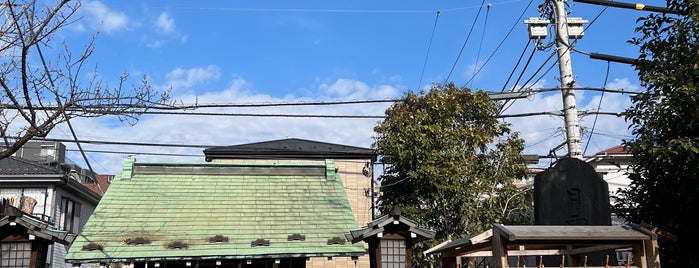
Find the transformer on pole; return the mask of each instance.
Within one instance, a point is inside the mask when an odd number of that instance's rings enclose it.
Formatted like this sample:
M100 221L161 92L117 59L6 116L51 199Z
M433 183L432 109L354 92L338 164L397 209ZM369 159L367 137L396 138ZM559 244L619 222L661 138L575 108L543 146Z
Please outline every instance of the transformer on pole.
M573 158L582 159L582 151L580 129L575 94L574 92L575 80L573 76L570 53L573 48L568 39L580 39L584 36L583 24L588 22L580 18L568 18L565 9L565 0L548 0L552 5L553 17L555 24L555 32L554 36L558 57L560 76L560 88L562 93L564 118L567 137L568 155ZM542 39L546 37L546 28L549 20L542 18L531 18L525 22L528 26L530 39Z

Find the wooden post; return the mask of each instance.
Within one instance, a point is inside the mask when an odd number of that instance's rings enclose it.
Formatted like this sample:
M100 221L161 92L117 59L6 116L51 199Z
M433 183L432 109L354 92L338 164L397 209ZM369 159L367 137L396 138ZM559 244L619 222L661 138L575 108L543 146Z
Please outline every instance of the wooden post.
M506 242L503 240L501 232L495 228L493 228L492 245L492 259L494 268L508 268L507 257L507 251Z

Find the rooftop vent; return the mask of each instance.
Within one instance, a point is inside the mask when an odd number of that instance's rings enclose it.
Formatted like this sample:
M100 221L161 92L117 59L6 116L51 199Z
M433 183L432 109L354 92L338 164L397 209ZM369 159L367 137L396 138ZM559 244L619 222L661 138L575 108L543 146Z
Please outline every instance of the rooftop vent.
M305 235L303 235L299 233L295 233L293 234L288 236L288 241L305 241Z
M136 237L134 238L127 238L124 242L129 245L139 245L150 244L151 242L148 238L142 237Z
M338 237L334 237L330 239L328 239L327 244L330 245L341 244L345 244L345 239Z
M82 248L83 251L89 251L100 250L100 251L104 249L104 248L102 245L92 242L91 243L84 245Z
M180 241L174 241L170 243L167 246L168 249L186 249L188 248L188 244L184 242Z
M266 240L262 238L255 240L251 242L251 247L262 246L269 246L270 244L270 240Z
M209 238L209 243L227 243L229 240L229 238L225 236L221 235L216 235Z

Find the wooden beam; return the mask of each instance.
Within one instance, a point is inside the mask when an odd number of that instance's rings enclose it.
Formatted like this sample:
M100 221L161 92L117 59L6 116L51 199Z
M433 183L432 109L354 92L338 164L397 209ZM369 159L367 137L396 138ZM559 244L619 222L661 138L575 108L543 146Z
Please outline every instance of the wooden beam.
M493 268L508 268L507 255L507 242L503 241L501 231L500 229L493 231L493 235L491 239L492 245L492 252Z

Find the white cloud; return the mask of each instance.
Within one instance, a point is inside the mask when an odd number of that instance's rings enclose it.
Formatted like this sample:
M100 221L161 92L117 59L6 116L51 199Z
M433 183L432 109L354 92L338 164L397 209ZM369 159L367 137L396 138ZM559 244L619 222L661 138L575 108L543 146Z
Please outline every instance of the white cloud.
M579 117L579 124L583 133L581 146L587 156L600 151L621 144L621 139L628 138L629 133L624 118L611 115L594 115L598 107L601 112L619 113L630 107L631 103L628 94L612 93L608 92L603 94L593 91L575 91L578 113L590 113ZM519 131L526 142L525 153L547 154L550 150L555 149L555 155L560 156L567 154L565 123L563 115L532 115L523 117L507 118L503 120L512 124L514 130ZM562 113L563 103L560 90L546 93L539 93L526 99L518 99L508 108L504 114L531 114L545 112ZM634 85L627 79L615 79L606 86L610 89L623 89L627 91L638 91L638 86Z
M213 65L208 65L210 66L185 69L181 68L177 68L169 72L166 76L167 81L165 82L169 85L172 86L174 90L189 89L196 85L202 84L207 82L213 80L219 79L220 75L220 67Z
M359 115L382 116L390 103L370 103L368 104L336 105L281 106L233 108L210 108L182 111L190 112L228 114L203 116L189 115L144 115L135 126L117 122L114 117L90 118L70 120L82 140L105 140L126 142L223 146L287 138L299 138L371 148L373 140L373 128L380 119L374 118L339 118L317 117L242 116L246 114L270 115ZM314 102L322 99L310 91L308 96L280 98L257 92L252 82L238 77L231 80L226 88L195 95L191 92L180 92L175 98L186 104L192 104L195 100L200 104L222 103L249 104ZM85 150L132 152L139 162L204 162L202 148L158 147L143 147L135 146L83 144ZM374 98L383 95L388 96L398 91L392 85L369 85L360 81L348 79L338 79L335 83L322 85L317 88L340 94L345 99L350 96L360 99ZM174 69L168 76L168 80L182 87L197 85L220 76L220 71L215 65L197 68L185 69ZM99 173L113 173L120 170L125 154L91 154L91 163ZM70 139L69 131L56 130L51 134ZM69 157L77 163L82 162L80 154L74 151ZM191 155L195 156L176 156L150 155L154 153ZM66 145L75 148L71 143ZM138 152L148 152L142 155Z
M193 113L210 113L206 116L196 115L146 115L134 126L116 122L113 118L82 118L78 120L71 120L81 139L147 143L206 145L211 146L223 146L287 138L299 138L364 147L371 147L374 135L373 128L381 119L375 118L353 118L254 116L249 115L359 115L382 116L390 103L369 103L371 104L245 107L241 108L211 108L182 111ZM276 97L259 92L253 83L242 77L231 78L227 87L220 90L212 90L196 95L191 91L177 91L177 87L185 89L220 77L220 70L216 65L187 69L179 68L170 72L166 79L176 86L176 98L186 104L192 104L195 100L200 104L260 104L312 102L322 100L382 99L400 97L397 86L390 84L371 84L347 78L319 84L307 92L306 96L292 96ZM540 115L502 119L512 124L513 129L521 133L526 142L525 154L547 154L549 150L559 147L554 152L558 157L566 154L564 123L563 116ZM133 152L139 162L204 162L202 148L160 147L150 147L84 144L85 149L125 152ZM596 121L591 141L585 134L582 145L588 155L619 144L627 132L623 119L611 116L600 116ZM560 91L536 94L528 98L515 100L504 114L519 114L560 111L563 107ZM92 164L101 173L113 173L120 170L125 154L91 154ZM629 105L628 95L605 93L602 103L603 110L620 111ZM599 101L600 93L580 92L579 105L581 111L594 108ZM634 89L628 80L618 79L609 84L608 88ZM594 117L581 117L580 123L583 128L591 131ZM51 134L65 138L71 138L68 131L56 131ZM71 152L71 160L81 162L81 155ZM176 156L150 155L154 153L171 154L183 154ZM543 159L539 166L545 166L549 162Z
M350 99L373 98L390 98L397 97L399 93L398 89L394 86L384 85L370 86L364 82L351 79L340 78L331 83L322 83L317 87L320 91L321 95L336 99Z
M123 30L128 29L129 19L127 15L122 12L113 11L107 6L99 1L88 1L83 3L82 8L86 13L89 20L96 23L91 25L101 25L99 28L107 33L111 33Z
M169 16L167 12L162 12L158 18L156 22L156 28L164 33L174 33L175 31L175 24L174 19Z

